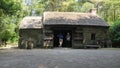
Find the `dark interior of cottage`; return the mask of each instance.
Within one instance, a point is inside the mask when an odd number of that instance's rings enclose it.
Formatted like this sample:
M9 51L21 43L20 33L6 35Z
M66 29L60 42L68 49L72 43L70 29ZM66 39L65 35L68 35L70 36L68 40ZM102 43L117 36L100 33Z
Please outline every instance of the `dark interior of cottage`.
M58 47L59 45L59 38L57 36L60 32L63 36L63 42L62 47L72 47L72 31L70 30L54 30L54 39L53 37L54 41L53 43L54 47ZM67 42L66 38L67 33L69 33L71 37L69 42L68 40Z

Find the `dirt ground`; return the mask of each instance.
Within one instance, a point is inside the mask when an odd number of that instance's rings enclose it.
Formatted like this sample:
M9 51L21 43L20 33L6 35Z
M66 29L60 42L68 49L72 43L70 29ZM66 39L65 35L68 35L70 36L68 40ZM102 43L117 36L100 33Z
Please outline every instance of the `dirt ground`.
M53 49L34 49L30 50L22 49L0 49L0 68L120 68L120 50L110 50L94 49L77 49L61 48L57 48Z

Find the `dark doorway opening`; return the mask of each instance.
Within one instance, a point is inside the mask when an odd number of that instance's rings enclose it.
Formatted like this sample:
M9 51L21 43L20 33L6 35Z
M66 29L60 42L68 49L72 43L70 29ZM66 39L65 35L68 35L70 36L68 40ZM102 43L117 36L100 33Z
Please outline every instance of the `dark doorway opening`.
M54 38L52 39L54 39L53 43L54 47L58 47L59 45L59 39L57 35L60 33L63 35L63 42L62 47L72 47L72 31L70 30L54 30ZM66 38L67 33L71 34L70 35L70 41L67 41Z

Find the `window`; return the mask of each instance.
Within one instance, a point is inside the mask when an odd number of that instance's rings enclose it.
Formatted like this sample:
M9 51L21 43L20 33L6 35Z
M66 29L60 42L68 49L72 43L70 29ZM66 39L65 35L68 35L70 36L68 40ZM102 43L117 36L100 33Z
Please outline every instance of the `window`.
M91 40L95 40L95 35L97 34L93 33L91 35Z
M83 33L80 33L80 38L84 39L83 38Z

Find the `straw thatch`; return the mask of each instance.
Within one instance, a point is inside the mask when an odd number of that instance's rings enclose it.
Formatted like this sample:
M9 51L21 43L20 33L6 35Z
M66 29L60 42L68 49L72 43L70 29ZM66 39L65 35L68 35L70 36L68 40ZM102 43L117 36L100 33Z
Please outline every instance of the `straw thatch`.
M90 13L86 13L72 12L45 12L44 15L44 23L42 24L47 25L77 25L92 26L103 26L107 27L110 25L108 23L103 20L103 19L96 15L94 15Z
M40 30L42 27L42 17L34 17L30 16L32 17L27 17L23 18L22 22L21 23L19 28L22 29L34 29L32 28L37 29L39 28Z

